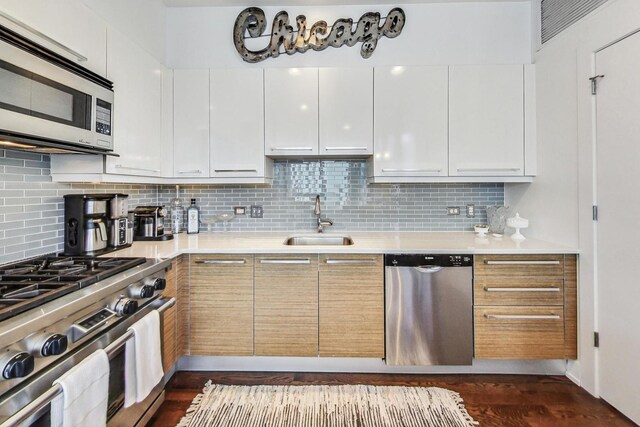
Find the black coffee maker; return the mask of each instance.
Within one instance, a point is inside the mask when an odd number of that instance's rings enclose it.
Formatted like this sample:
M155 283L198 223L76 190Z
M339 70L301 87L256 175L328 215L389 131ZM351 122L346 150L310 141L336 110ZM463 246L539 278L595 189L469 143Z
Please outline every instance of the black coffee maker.
M85 255L92 256L107 252L117 249L130 245L130 242L121 242L117 245L114 245L113 227L113 223L119 218L120 214L112 211L117 204L110 203L114 200L126 200L127 194L73 194L64 196L64 255Z

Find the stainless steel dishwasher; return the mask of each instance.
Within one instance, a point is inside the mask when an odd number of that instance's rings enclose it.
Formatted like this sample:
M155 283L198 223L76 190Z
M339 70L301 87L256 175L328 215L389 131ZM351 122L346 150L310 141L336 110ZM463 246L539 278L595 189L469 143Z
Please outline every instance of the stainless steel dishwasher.
M391 365L472 365L473 345L472 271L473 259L472 255L385 255L385 317L386 364Z

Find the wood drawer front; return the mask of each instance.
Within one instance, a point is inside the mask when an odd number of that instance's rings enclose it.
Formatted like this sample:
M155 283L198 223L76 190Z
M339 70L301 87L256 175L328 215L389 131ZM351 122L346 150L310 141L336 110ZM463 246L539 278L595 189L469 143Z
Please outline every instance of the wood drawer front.
M318 356L318 255L273 255L271 256L256 256L255 277L255 354L262 356Z
M479 255L474 258L474 305L506 305L510 306L533 305L539 306L558 305L563 305L564 275L564 255Z
M539 307L515 307L492 306L488 307L474 307L475 358L480 359L561 359L565 358L564 339L564 319L563 308L555 306Z
M319 270L319 355L331 357L363 357L384 358L384 268L383 257L379 255L321 255Z
M253 355L253 300L254 296L253 281L254 256L238 255L192 255L190 265L190 350L192 355Z

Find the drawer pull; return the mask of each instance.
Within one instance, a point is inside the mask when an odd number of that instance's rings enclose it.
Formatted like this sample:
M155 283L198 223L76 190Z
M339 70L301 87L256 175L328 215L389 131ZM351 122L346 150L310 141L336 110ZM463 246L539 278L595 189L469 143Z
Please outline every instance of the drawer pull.
M554 315L510 315L488 314L483 315L488 319L511 319L534 320L559 320L561 315L552 314Z
M383 168L381 171L384 173L394 173L392 172L401 173L439 173L443 170L441 169L412 169L408 168L400 169Z
M243 260L196 260L195 263L198 264L212 265L212 264L216 265L225 264L246 264L246 260L242 259Z
M313 151L313 147L271 147L271 151Z
M484 287L485 292L560 292L561 289L558 287L531 287L527 288L511 287Z
M199 174L203 173L203 171L199 169L195 169L191 170L179 170L178 173L181 174Z
M350 147L344 146L346 147L325 147L325 150L328 151L334 150L337 151L365 151L369 148L367 147Z
M241 173L245 172L250 173L258 173L257 169L215 169L214 172L219 173Z
M308 259L266 259L260 260L261 265L262 264L310 264L311 260L307 258Z
M325 264L338 265L375 265L377 262L377 260L373 259L362 260L338 259L327 259Z
M560 260L529 260L531 261L523 260L484 260L485 265L560 265Z

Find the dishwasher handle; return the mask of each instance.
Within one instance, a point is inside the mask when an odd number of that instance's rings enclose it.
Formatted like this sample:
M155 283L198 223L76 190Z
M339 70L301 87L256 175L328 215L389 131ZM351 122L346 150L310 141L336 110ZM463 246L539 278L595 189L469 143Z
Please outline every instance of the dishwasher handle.
M441 271L444 267L439 266L435 265L423 265L425 266L420 266L412 267L419 272L428 274L435 273Z

